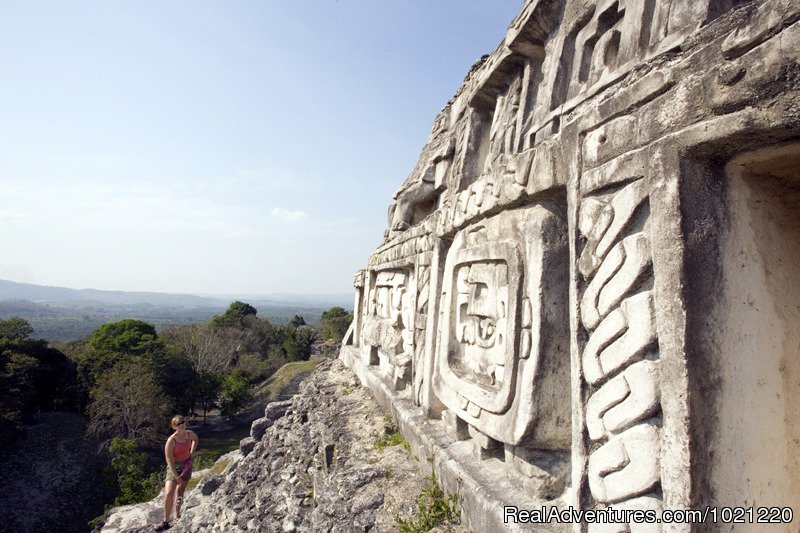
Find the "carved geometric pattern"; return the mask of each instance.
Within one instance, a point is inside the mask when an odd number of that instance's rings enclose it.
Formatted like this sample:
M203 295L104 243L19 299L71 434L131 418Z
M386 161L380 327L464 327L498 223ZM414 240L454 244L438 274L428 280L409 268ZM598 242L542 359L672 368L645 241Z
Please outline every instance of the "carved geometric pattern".
M561 351L567 332L565 301L554 296L563 288L567 275L566 222L562 216L547 208L536 205L488 218L457 233L448 251L442 279L438 342L436 347L433 381L434 392L444 405L470 426L491 438L505 444L557 449L569 442L569 427L561 421L569 417L561 395L568 380L567 358Z
M581 357L583 376L592 391L586 403L585 420L588 437L601 445L589 454L588 483L593 500L602 504L637 502L660 506L657 498L645 495L657 487L660 481L660 428L648 419L660 413L659 368L653 292L646 287L652 276L652 255L646 230L641 229L641 214L647 199L646 183L641 178L609 196L585 198L581 204L578 227L587 240L577 267L586 283L580 302L581 323L589 335Z
M378 349L380 367L382 372L390 378L395 385L410 378L412 357L414 352L414 333L411 327L414 317L413 301L416 295L410 292L409 288L413 281L413 272L387 270L376 272L374 283L367 296L367 303L361 337L365 360L371 362L371 351L373 347Z
M521 266L518 247L508 242L496 242L470 246L458 251L455 257L453 269L453 283L447 307L452 309L453 335L447 337L441 365L443 377L455 385L464 393L469 395L471 410L478 419L482 410L500 413L509 408L514 391L513 384L506 380L506 371L512 372L515 362L517 332L515 327L519 304L518 299Z

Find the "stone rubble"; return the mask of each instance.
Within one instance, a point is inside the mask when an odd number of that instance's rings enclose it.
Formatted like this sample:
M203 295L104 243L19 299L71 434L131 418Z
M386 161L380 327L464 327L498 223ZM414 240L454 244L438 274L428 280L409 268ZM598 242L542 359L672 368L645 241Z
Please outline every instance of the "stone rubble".
M221 475L206 474L196 488L186 494L183 516L168 531L181 532L199 531L222 532L245 531L278 532L313 532L397 531L395 516L399 513L407 519L416 512L414 501L432 471L425 458L415 457L400 444L376 451L375 438L384 433L387 420L367 389L360 387L356 378L339 360L327 360L300 386L300 393L288 401L271 403L266 409L265 416L252 423L251 437L243 439L242 448L223 457L231 461ZM106 520L102 533L135 533L149 531L160 522L163 494L153 501L114 509ZM466 531L458 526L449 526L439 531Z

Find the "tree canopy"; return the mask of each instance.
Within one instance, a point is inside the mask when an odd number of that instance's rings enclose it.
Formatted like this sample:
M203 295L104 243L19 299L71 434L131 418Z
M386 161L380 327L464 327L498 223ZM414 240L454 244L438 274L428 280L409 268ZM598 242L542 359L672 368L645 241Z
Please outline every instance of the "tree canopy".
M249 304L239 301L233 301L224 314L212 317L212 324L219 327L238 327L242 328L246 326L248 317L255 317L258 310Z
M319 325L320 334L323 339L328 340L333 340L340 343L346 333L353 319L353 314L347 312L343 307L333 307L322 313Z
M132 319L126 319L121 321L106 324L98 328L91 336L90 345L96 350L132 355L143 355L159 350L162 346L157 340L157 334L154 326L144 321Z

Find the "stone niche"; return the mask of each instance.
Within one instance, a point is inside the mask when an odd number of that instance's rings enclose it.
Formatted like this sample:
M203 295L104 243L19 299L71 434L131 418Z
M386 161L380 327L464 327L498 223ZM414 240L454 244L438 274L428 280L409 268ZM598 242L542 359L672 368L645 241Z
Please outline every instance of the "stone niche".
M564 394L569 390L568 253L565 208L554 204L538 204L505 212L467 227L456 234L446 256L441 295L440 337L437 344L433 385L435 393L450 413L442 415L455 435L472 436L477 456L504 456L512 472L520 473L541 496L554 497L564 488L568 467L568 453L571 444L570 405Z
M759 505L793 508L796 514L800 500L800 321L800 141L746 152L730 159L721 171L718 220L721 231L711 243L716 249L707 255L716 259L711 266L717 283L706 285L703 315L692 315L699 349L696 366L703 371L698 377L703 393L695 405L695 421L700 447L698 470L705 474L699 484L704 487L711 505L724 506ZM754 523L736 530L760 531Z

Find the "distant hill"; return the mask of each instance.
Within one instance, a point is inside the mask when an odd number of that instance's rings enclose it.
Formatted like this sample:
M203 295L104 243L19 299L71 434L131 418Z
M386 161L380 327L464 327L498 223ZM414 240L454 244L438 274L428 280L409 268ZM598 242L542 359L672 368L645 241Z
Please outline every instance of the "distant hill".
M189 307L220 306L220 300L185 294L173 294L150 292L138 292L108 291L92 289L73 289L39 285L0 280L0 300L27 300L35 302L58 303L98 303L120 305L145 304L178 306Z
M65 342L87 337L102 324L129 318L136 318L153 324L160 330L169 326L203 322L224 311L233 300L242 300L256 307L260 316L274 323L285 323L296 314L303 316L308 324L317 324L322 312L333 306L340 306L352 311L352 294L329 294L201 295L114 291L87 289L78 290L60 287L54 287L0 280L0 320L19 315L29 321L34 329L33 337Z
M327 309L334 306L339 306L352 311L355 296L351 293L325 294L303 294L281 293L270 293L263 295L233 294L229 295L201 295L207 298L216 299L222 299L227 302L236 300L245 301L253 305L258 308L258 304L266 306L305 305L313 307L323 307Z
M340 306L350 309L353 303L352 293L326 294L294 294L290 293L250 294L205 294L201 295L146 292L111 291L92 289L74 289L0 280L0 300L23 300L54 304L77 303L95 303L119 305L128 305L147 304L157 306L196 307L226 307L231 301L240 300L253 304L259 303L265 306L302 306L325 307Z

